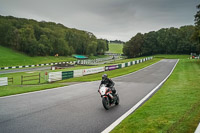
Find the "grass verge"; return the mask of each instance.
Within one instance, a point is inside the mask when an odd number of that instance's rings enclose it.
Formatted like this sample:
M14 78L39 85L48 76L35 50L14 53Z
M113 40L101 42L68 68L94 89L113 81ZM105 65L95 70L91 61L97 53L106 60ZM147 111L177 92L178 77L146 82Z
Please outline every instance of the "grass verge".
M16 73L10 74L0 75L0 77L15 77L14 79L14 83L13 85L5 86L1 86L0 89L0 96L6 96L11 95L28 92L41 90L58 87L62 86L67 85L68 82L82 82L91 81L100 80L101 78L102 73L95 74L91 75L83 76L84 77L73 78L49 84L47 84L47 82L45 79L45 71L42 71L41 74L41 84L38 84L38 82L39 81L34 81L29 83L25 83L28 85L21 85L21 75L35 75L39 74L39 72L35 72L31 74L29 73L31 72L21 73ZM104 73L107 73L111 78L114 77L120 76L126 74L136 71L150 65L155 63L161 59L154 59L152 60L151 60L138 64L128 67L111 71L107 71ZM31 84L37 84L37 85L29 85ZM91 68L90 66L89 68Z
M160 54L158 55L154 55L154 57L159 58L166 59L164 58L169 59L189 59L190 55L172 55L164 54Z
M138 133L162 132L173 133L185 133L194 132L199 122L200 116L200 91L199 87L200 71L200 61L196 60L180 59L179 63L170 77L165 83L159 91L155 94L146 102L132 114L120 123L111 133L133 133L131 132Z

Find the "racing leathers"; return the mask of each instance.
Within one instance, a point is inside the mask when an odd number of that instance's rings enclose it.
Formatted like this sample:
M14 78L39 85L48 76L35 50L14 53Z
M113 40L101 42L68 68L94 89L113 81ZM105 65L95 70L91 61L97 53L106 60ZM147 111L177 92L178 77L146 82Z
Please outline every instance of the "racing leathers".
M114 95L116 91L114 86L115 84L111 79L107 78L106 79L101 81L100 86L103 84L105 84L107 88L108 86L112 91L112 92Z

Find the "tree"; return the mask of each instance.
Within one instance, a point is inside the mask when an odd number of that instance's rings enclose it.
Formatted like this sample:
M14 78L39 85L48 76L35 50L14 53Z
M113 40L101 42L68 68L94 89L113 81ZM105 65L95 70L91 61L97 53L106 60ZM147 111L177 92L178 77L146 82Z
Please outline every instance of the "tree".
M195 42L193 41L191 41L192 35L193 35L195 31L195 27L193 26L182 26L181 28L180 26L179 36L180 34L180 39L178 40L177 53L182 54L190 54L192 52L196 52L195 49L196 49L195 46Z
M97 53L100 54L104 54L104 53L106 50L106 41L102 39L98 39L97 44Z
M20 44L20 50L28 54L29 54L32 49L31 50L31 45L35 43L36 39L35 40L34 32L33 28L29 25L19 30L20 42L21 46Z
M52 53L53 49L53 48L50 41L46 35L42 35L41 34L40 39L38 42L41 44L39 45L43 45L43 52L38 55L50 55Z
M198 10L195 16L195 33L193 35L192 39L197 42L196 45L196 52L200 53L200 3L197 7Z
M97 48L97 43L98 42L94 41L92 42L88 45L88 46L86 54L89 55L97 55L97 50L96 52Z
M200 27L200 4L196 6L198 7L197 8L198 10L195 16L195 24L199 29Z
M144 34L144 43L142 47L142 54L144 55L148 55L157 54L159 52L157 38L157 33L154 31Z
M142 46L144 43L143 35L141 33L137 33L135 37L131 38L132 39L125 44L125 49L123 51L128 50L130 51L125 53L129 54L126 56L130 57L134 57L142 55Z

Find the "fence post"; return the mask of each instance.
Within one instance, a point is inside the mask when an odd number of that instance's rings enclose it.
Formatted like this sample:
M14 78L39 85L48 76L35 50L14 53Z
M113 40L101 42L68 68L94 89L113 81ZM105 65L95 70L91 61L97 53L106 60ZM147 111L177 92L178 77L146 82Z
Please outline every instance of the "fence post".
M12 76L12 78L8 78L8 82L11 82L13 85L13 80L14 82L13 78Z
M40 72L39 74L39 85L40 83Z
M23 75L21 75L21 86L23 83Z

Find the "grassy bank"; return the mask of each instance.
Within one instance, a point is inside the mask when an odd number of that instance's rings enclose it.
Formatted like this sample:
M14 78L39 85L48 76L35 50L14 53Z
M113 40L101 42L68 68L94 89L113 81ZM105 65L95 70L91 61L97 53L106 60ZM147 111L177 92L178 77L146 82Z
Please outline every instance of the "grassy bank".
M122 50L123 48L123 44L111 43L109 43L109 49L108 53L116 53L123 54Z
M31 57L19 52L13 50L2 46L0 46L0 67L20 66L26 65L30 65L43 64L55 62L61 62L66 61L64 62L71 61L75 61L76 59L72 57L60 56L56 57L52 56L43 56ZM110 56L104 55L100 55L96 56L90 56L89 59L105 58Z
M180 133L185 133L194 132L199 122L200 116L200 91L199 87L200 73L200 61L195 60L181 59L178 64L171 76L158 92L151 97L151 98L132 114L119 124L111 133L119 133L117 132L126 133L144 133L142 132L148 133L153 132L151 133L157 132Z
M70 57L58 56L60 57L49 56L45 56L31 57L19 52L13 50L2 46L0 46L0 67L18 66L25 65L32 65L48 63L56 62L67 61L71 61L75 60L74 58Z
M100 80L101 78L102 73L95 74L91 75L83 76L84 77L74 78L70 79L52 83L47 83L47 76L45 79L45 72L47 71L37 71L35 72L26 72L22 73L4 74L0 75L0 77L14 77L14 83L12 86L10 82L9 84L11 85L7 86L1 86L0 89L0 96L4 96L22 93L28 92L35 91L52 88L63 86L69 84L64 82L80 82L91 81ZM104 72L108 74L109 74L110 78L115 77L133 72L152 64L160 60L161 59L154 59L145 62L128 67L111 71ZM27 76L25 75L39 75L37 74L41 73L41 81L39 85L37 80L35 81L28 82L24 83L27 85L21 85L21 75ZM91 68L91 66L80 66L76 68L70 68L65 70L65 71L74 70L79 68L80 69L87 68ZM100 66L104 66L106 65L102 65ZM120 61L123 62L125 61ZM134 60L133 58L132 60Z

